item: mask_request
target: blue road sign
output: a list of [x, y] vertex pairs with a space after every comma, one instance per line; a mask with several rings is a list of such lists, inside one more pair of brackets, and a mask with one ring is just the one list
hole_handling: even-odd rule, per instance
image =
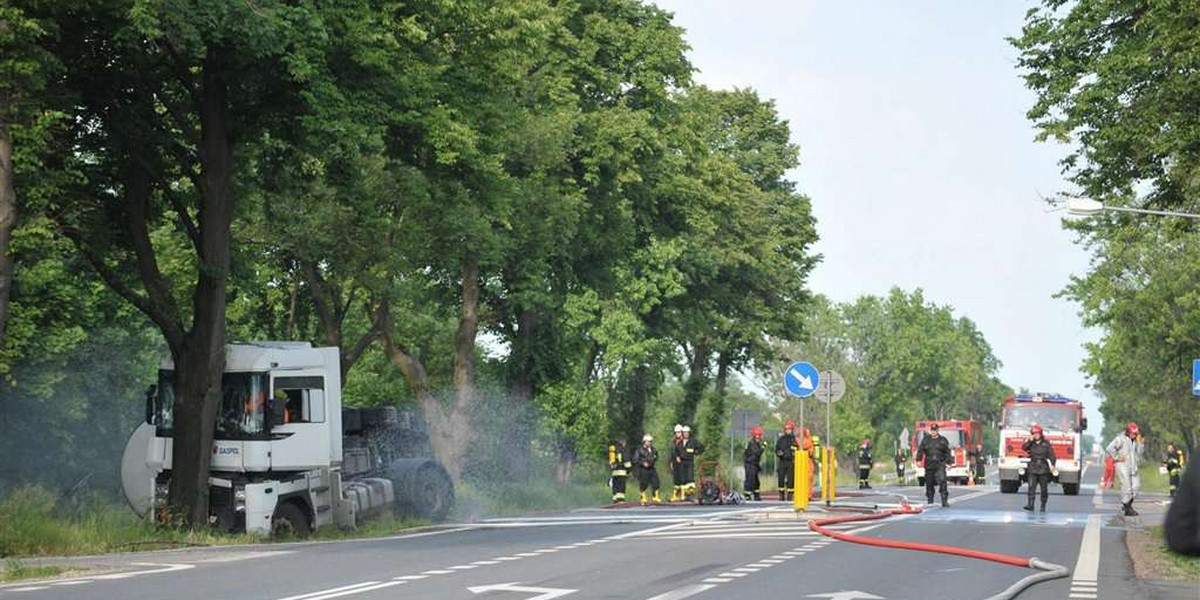
[[820, 373], [812, 364], [802, 361], [797, 361], [789, 366], [784, 373], [784, 386], [789, 394], [803, 398], [813, 395], [820, 383]]
[[1193, 395], [1200, 396], [1200, 359], [1193, 360], [1192, 391]]

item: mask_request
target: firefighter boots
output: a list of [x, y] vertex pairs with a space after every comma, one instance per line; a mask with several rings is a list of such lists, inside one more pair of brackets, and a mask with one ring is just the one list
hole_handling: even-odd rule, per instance
[[653, 504], [657, 505], [662, 503], [662, 502], [659, 491], [655, 489], [652, 500]]
[[641, 506], [646, 506], [648, 503], [648, 496], [645, 491], [641, 491], [639, 499]]

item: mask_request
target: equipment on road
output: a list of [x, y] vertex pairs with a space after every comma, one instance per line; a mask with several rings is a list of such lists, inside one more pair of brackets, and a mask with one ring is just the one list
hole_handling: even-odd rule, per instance
[[1033, 425], [1040, 425], [1044, 430], [1044, 436], [1053, 448], [1057, 463], [1058, 476], [1052, 476], [1052, 480], [1060, 484], [1065, 495], [1078, 495], [1082, 467], [1082, 433], [1087, 427], [1083, 404], [1079, 401], [1057, 394], [1012, 395], [1003, 402], [1001, 422], [999, 472], [1001, 493], [1016, 493], [1023, 482], [1029, 480], [1027, 471], [1029, 458], [1023, 446], [1031, 436], [1030, 430]]
[[[227, 346], [221, 401], [216, 418], [209, 482], [210, 523], [221, 529], [256, 534], [302, 534], [329, 525], [352, 528], [366, 517], [390, 510], [436, 520], [445, 518], [454, 501], [454, 486], [444, 467], [431, 457], [428, 428], [415, 412], [391, 407], [354, 409], [343, 408], [339, 348], [315, 348], [305, 342], [258, 342]], [[154, 392], [147, 394], [146, 418], [129, 439], [122, 462], [122, 479], [126, 498], [137, 513], [167, 520], [167, 493], [172, 472], [175, 369], [170, 357], [162, 362]]]
[[[925, 420], [916, 422], [915, 434], [912, 438], [912, 453], [915, 461], [918, 448], [930, 430], [936, 426], [941, 437], [945, 438], [950, 447], [952, 456], [945, 466], [945, 476], [948, 482], [953, 482], [963, 485], [967, 484], [971, 476], [971, 466], [967, 451], [983, 441], [981, 423], [971, 420]], [[925, 464], [920, 461], [916, 462], [919, 487], [925, 485], [925, 477], [921, 474]]]

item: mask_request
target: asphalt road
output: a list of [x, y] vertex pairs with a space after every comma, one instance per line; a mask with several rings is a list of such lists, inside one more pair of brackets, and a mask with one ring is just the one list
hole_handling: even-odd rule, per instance
[[[316, 600], [345, 599], [530, 600], [609, 598], [648, 600], [739, 598], [827, 598], [834, 600], [984, 599], [1033, 572], [1028, 569], [944, 555], [876, 548], [832, 540], [811, 532], [787, 505], [768, 502], [728, 507], [683, 506], [582, 510], [556, 515], [456, 525], [386, 539], [267, 545], [125, 555], [88, 560], [112, 565], [117, 570], [107, 574], [43, 582], [26, 582], [0, 587], [0, 597], [34, 600]], [[1118, 503], [1111, 492], [1099, 497], [1087, 482], [1079, 496], [1066, 497], [1054, 488], [1048, 514], [1029, 514], [1021, 509], [1025, 495], [1001, 495], [994, 486], [952, 487], [952, 506], [873, 523], [839, 526], [868, 536], [942, 544], [1044, 559], [1073, 569], [1073, 577], [1035, 585], [1018, 597], [1022, 600], [1123, 600], [1158, 597], [1199, 598], [1200, 590], [1149, 588], [1135, 580], [1124, 541], [1125, 521], [1114, 517]], [[888, 488], [922, 502], [924, 493], [916, 488]], [[885, 497], [846, 499], [851, 502], [895, 502]]]

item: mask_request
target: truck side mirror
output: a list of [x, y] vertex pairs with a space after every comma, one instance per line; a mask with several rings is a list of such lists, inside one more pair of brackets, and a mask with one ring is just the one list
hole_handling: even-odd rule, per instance
[[147, 389], [145, 393], [145, 423], [150, 424], [154, 424], [155, 418], [157, 411], [156, 401], [157, 399], [157, 386], [152, 384]]
[[1087, 429], [1088, 425], [1088, 421], [1086, 417], [1085, 417], [1081, 419], [1081, 425], [1080, 427], [1081, 431]]
[[271, 398], [268, 402], [268, 406], [267, 421], [268, 429], [276, 425], [284, 424], [286, 420], [286, 411], [287, 399]]

